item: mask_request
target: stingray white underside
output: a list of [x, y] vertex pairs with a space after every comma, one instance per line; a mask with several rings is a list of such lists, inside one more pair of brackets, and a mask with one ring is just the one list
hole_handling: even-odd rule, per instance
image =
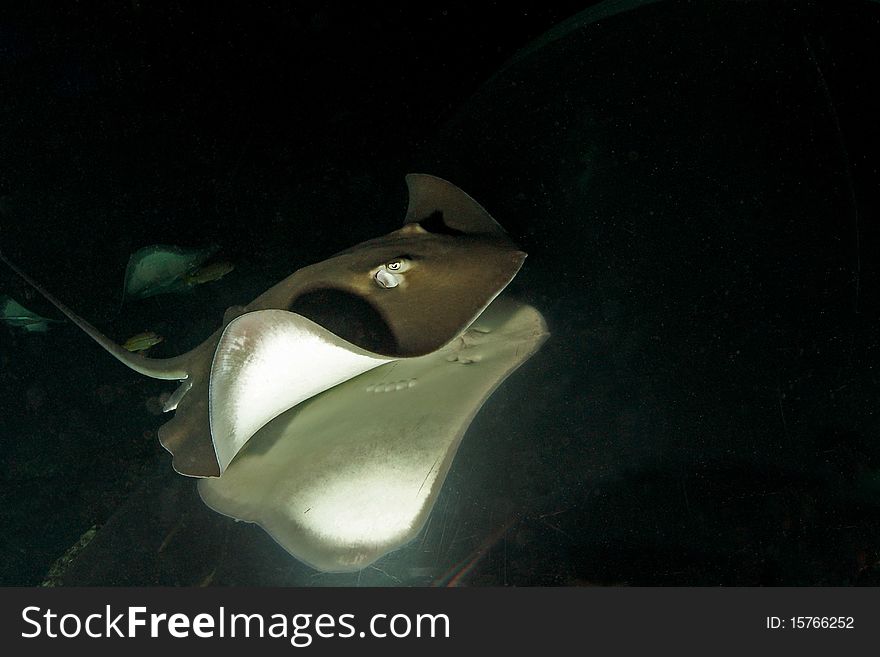
[[245, 443], [270, 420], [304, 400], [394, 359], [368, 352], [346, 341], [303, 316], [285, 310], [272, 309], [247, 313], [230, 322], [220, 338], [212, 363], [209, 388], [209, 416], [215, 452], [222, 473]]
[[[415, 537], [424, 526], [462, 437], [481, 406], [503, 380], [534, 353], [548, 335], [542, 316], [533, 307], [497, 298], [465, 332], [444, 347], [426, 356], [390, 361], [355, 348], [349, 365], [343, 364], [346, 343], [320, 327], [312, 347], [314, 370], [309, 371], [324, 391], [277, 415], [251, 437], [218, 478], [199, 480], [199, 491], [208, 507], [234, 518], [259, 524], [292, 555], [322, 571], [347, 571], [360, 569]], [[245, 436], [261, 414], [286, 402], [277, 399], [247, 417], [249, 404], [273, 396], [273, 380], [252, 341], [244, 353], [255, 357], [245, 368], [256, 368], [215, 397], [212, 380], [212, 426], [232, 427], [230, 435]], [[273, 349], [271, 359], [282, 364], [279, 380], [288, 386], [304, 369]], [[261, 311], [294, 316], [293, 322], [313, 333], [315, 325], [307, 327], [300, 316], [284, 311]], [[239, 327], [247, 335], [258, 319], [244, 315]], [[324, 379], [317, 375], [329, 353], [332, 362]], [[221, 398], [235, 401], [230, 412], [218, 410]], [[355, 373], [337, 384], [323, 385], [347, 373]], [[242, 365], [233, 355], [229, 367]]]

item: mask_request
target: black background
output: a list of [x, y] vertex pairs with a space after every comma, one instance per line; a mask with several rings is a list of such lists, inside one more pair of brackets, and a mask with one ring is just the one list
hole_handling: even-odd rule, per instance
[[[0, 16], [0, 218], [4, 251], [82, 314], [119, 340], [148, 328], [168, 337], [153, 355], [172, 355], [202, 341], [226, 306], [247, 300], [296, 268], [400, 225], [405, 201], [404, 175], [412, 170], [414, 155], [452, 114], [514, 52], [585, 3], [504, 3], [136, 2], [5, 4]], [[129, 377], [71, 329], [27, 336], [0, 326], [0, 401], [4, 422], [2, 540], [7, 554], [0, 581], [11, 584], [41, 583], [50, 565], [92, 525], [103, 524], [144, 476], [144, 464], [168, 458], [154, 438], [161, 420], [145, 411], [143, 401], [168, 387]], [[197, 247], [216, 243], [238, 268], [221, 289], [204, 287], [197, 298], [158, 297], [119, 310], [122, 280], [129, 254], [154, 242]], [[2, 271], [2, 290], [40, 313], [54, 317], [52, 309], [8, 271]]]
[[[878, 204], [877, 6], [866, 2], [662, 2], [589, 23], [504, 69], [515, 52], [585, 4], [480, 4], [168, 3], [44, 4], [4, 8], [0, 25], [0, 236], [4, 252], [118, 341], [147, 328], [167, 336], [154, 355], [176, 354], [202, 341], [227, 305], [246, 301], [292, 270], [398, 226], [406, 200], [402, 175], [416, 169], [450, 178], [483, 203], [531, 254], [511, 290], [543, 311], [554, 335], [537, 357], [498, 392], [472, 426], [435, 511], [436, 570], [424, 578], [322, 578], [296, 564], [256, 528], [238, 527], [203, 508], [188, 481], [172, 475], [154, 432], [160, 421], [144, 404], [168, 386], [134, 377], [68, 326], [38, 336], [0, 328], [0, 415], [3, 419], [1, 583], [33, 585], [89, 526], [101, 527], [92, 547], [70, 571], [68, 584], [437, 584], [461, 574], [470, 584], [569, 585], [604, 584], [876, 585], [880, 568], [880, 512]], [[237, 270], [194, 296], [163, 296], [120, 307], [121, 279], [130, 253], [152, 243], [218, 245]], [[2, 290], [49, 317], [54, 311], [5, 270]], [[455, 529], [473, 539], [454, 550], [447, 544]]]

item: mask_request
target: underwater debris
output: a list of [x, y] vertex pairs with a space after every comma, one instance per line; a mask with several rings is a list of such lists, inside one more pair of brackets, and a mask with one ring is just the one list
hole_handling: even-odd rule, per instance
[[80, 537], [76, 543], [72, 546], [58, 559], [53, 563], [48, 572], [45, 580], [39, 585], [42, 587], [55, 587], [63, 584], [63, 576], [71, 564], [82, 551], [94, 538], [97, 532], [98, 525], [94, 525], [84, 532]]

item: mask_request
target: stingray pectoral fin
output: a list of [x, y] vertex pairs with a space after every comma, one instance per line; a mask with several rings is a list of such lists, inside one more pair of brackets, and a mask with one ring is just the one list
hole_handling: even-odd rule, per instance
[[168, 380], [181, 380], [187, 377], [187, 357], [183, 356], [166, 359], [150, 359], [136, 353], [130, 352], [111, 340], [87, 321], [74, 312], [9, 260], [0, 251], [0, 259], [23, 279], [63, 313], [74, 323], [110, 354], [134, 371], [153, 378]]
[[533, 307], [497, 299], [456, 342], [430, 355], [389, 363], [333, 388], [276, 418], [254, 436], [220, 478], [199, 481], [199, 492], [209, 507], [228, 516], [260, 524], [291, 554], [321, 571], [348, 571], [360, 569], [415, 537], [427, 520], [463, 435], [481, 406], [503, 380], [534, 353], [548, 335], [543, 319]]
[[175, 471], [183, 475], [195, 477], [219, 477], [220, 469], [213, 446], [208, 417], [208, 387], [195, 379], [195, 385], [178, 399], [174, 417], [159, 428], [158, 437], [163, 447], [172, 454], [172, 465]]
[[404, 223], [411, 224], [424, 221], [439, 212], [447, 229], [466, 234], [488, 234], [506, 237], [506, 232], [486, 210], [470, 196], [455, 185], [441, 178], [427, 174], [413, 173], [406, 176], [409, 195], [409, 201]]
[[269, 309], [246, 313], [231, 321], [225, 328], [215, 351], [210, 373], [209, 396], [210, 427], [218, 463], [222, 472], [250, 437], [271, 420], [293, 406], [366, 371], [387, 363], [392, 359], [369, 352], [346, 341], [303, 316], [284, 310]]
[[221, 474], [214, 449], [210, 428], [208, 408], [208, 384], [213, 356], [222, 333], [219, 329], [188, 354], [189, 375], [169, 398], [163, 410], [168, 411], [174, 410], [174, 416], [159, 428], [158, 437], [162, 446], [173, 455], [172, 463], [174, 470], [181, 474], [196, 477], [216, 477]]

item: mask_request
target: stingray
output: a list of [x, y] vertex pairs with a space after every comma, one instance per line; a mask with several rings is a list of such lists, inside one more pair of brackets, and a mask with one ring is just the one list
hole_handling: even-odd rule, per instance
[[203, 478], [200, 491], [208, 506], [233, 517], [259, 523], [293, 555], [325, 571], [358, 569], [410, 539], [425, 522], [461, 439], [479, 408], [504, 378], [536, 351], [548, 333], [540, 314], [530, 306], [495, 300], [522, 266], [525, 256], [488, 212], [455, 185], [427, 174], [408, 175], [409, 203], [403, 227], [294, 272], [248, 304], [227, 309], [221, 327], [198, 347], [175, 358], [153, 359], [122, 349], [1, 256], [7, 263], [107, 351], [135, 371], [156, 378], [182, 382], [163, 409], [176, 413], [158, 432], [177, 473]]
[[44, 333], [49, 330], [50, 325], [54, 324], [65, 323], [61, 320], [50, 319], [41, 316], [26, 308], [10, 297], [6, 296], [0, 296], [0, 320], [10, 326], [23, 329], [24, 331], [31, 332]]
[[387, 363], [349, 380], [289, 410], [265, 425], [243, 448], [222, 477], [200, 479], [198, 489], [206, 505], [223, 514], [259, 524], [289, 552], [322, 572], [359, 570], [414, 538], [423, 529], [463, 436], [478, 410], [502, 381], [538, 349], [548, 334], [542, 317], [534, 308], [505, 298], [496, 299], [456, 340], [428, 355]]
[[140, 249], [130, 256], [126, 269], [124, 283], [124, 298], [145, 298], [161, 294], [182, 292], [191, 288], [190, 284], [186, 282], [185, 277], [195, 271], [209, 258], [216, 253], [219, 247], [195, 248], [187, 249], [170, 245], [153, 245]]

